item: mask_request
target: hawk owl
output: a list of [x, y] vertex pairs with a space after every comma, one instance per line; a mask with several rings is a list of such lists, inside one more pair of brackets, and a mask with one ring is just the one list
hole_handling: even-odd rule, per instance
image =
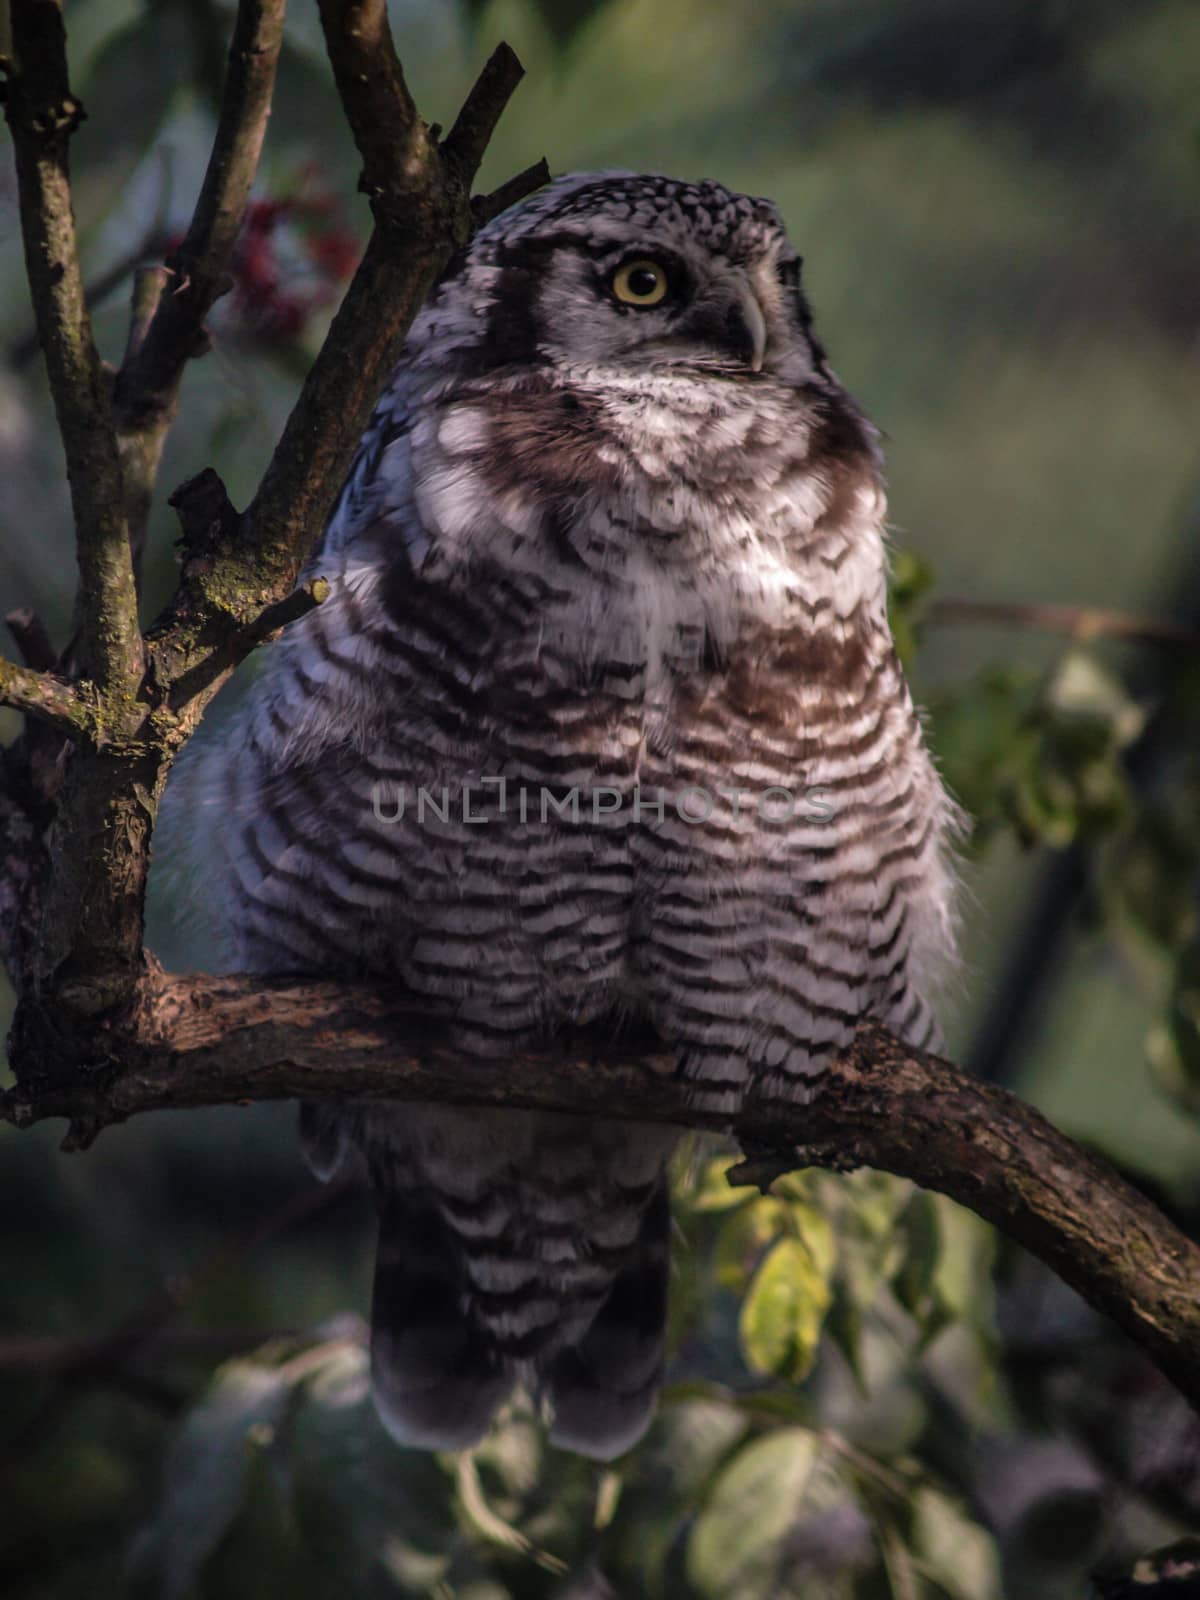
[[[694, 1101], [723, 1113], [806, 1099], [824, 1061], [870, 1016], [917, 1045], [933, 1038], [930, 986], [954, 944], [948, 842], [956, 816], [927, 751], [886, 621], [882, 477], [876, 435], [828, 367], [800, 282], [800, 263], [773, 204], [705, 183], [605, 172], [565, 177], [490, 223], [450, 265], [416, 320], [307, 573], [329, 579], [329, 599], [285, 632], [223, 738], [200, 740], [167, 793], [166, 824], [189, 840], [229, 966], [394, 980], [442, 1014], [463, 1054], [515, 1055], [565, 1026], [641, 1019], [674, 1049]], [[372, 1318], [372, 1384], [380, 1417], [402, 1442], [447, 1450], [475, 1443], [517, 1381], [545, 1403], [555, 1443], [603, 1459], [627, 1449], [648, 1426], [662, 1369], [670, 1223], [664, 1169], [672, 1130], [556, 1114], [378, 1103], [301, 1107], [302, 1141], [318, 1175], [361, 1161], [380, 1213]]]

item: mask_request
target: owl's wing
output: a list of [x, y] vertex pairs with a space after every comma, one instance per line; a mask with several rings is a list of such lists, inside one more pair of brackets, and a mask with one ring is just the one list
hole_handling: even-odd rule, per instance
[[303, 578], [340, 576], [353, 561], [355, 546], [363, 534], [385, 524], [401, 548], [419, 543], [419, 521], [411, 496], [412, 474], [410, 434], [413, 423], [413, 403], [407, 363], [402, 359], [381, 395], [360, 443], [321, 540], [304, 570]]

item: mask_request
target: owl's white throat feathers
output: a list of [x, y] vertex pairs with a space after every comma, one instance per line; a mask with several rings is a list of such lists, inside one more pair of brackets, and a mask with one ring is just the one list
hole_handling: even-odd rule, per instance
[[[699, 662], [704, 652], [727, 656], [745, 631], [813, 625], [812, 596], [822, 596], [821, 625], [837, 628], [865, 610], [881, 616], [884, 602], [883, 491], [867, 448], [853, 464], [823, 454], [820, 416], [797, 390], [763, 377], [744, 385], [675, 371], [565, 370], [549, 386], [521, 379], [430, 406], [414, 423], [410, 442], [422, 546], [409, 552], [417, 568], [429, 564], [443, 581], [463, 580], [482, 562], [545, 579], [559, 602], [544, 613], [539, 626], [553, 631], [555, 646], [587, 664], [616, 660], [644, 665], [649, 683]], [[560, 418], [572, 427], [566, 438], [552, 431]]]

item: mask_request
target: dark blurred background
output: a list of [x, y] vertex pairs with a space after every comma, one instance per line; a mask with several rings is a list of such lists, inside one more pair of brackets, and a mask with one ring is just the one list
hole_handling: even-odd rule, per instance
[[[895, 547], [897, 628], [946, 773], [977, 822], [966, 875], [965, 962], [946, 1009], [953, 1054], [1029, 1098], [1069, 1132], [1099, 1147], [1190, 1225], [1200, 1209], [1197, 875], [1200, 610], [1200, 10], [1193, 0], [782, 0], [457, 4], [410, 0], [390, 8], [409, 82], [426, 117], [448, 122], [493, 43], [508, 38], [529, 71], [489, 153], [482, 188], [546, 155], [554, 172], [613, 166], [713, 178], [781, 204], [834, 367], [886, 435]], [[1120, 1342], [1016, 1251], [999, 1251], [983, 1225], [890, 1179], [799, 1179], [781, 1211], [744, 1197], [728, 1212], [702, 1154], [679, 1175], [678, 1390], [651, 1442], [614, 1476], [548, 1456], [520, 1408], [477, 1469], [403, 1454], [377, 1437], [363, 1404], [359, 1328], [369, 1292], [370, 1221], [361, 1196], [315, 1190], [296, 1153], [290, 1107], [147, 1117], [66, 1158], [53, 1128], [0, 1132], [0, 1320], [0, 1591], [13, 1596], [252, 1594], [593, 1595], [1082, 1596], [1090, 1571], [1187, 1532], [1200, 1513], [1200, 1450], [1185, 1412]], [[192, 365], [163, 465], [147, 563], [147, 621], [172, 590], [174, 529], [166, 492], [208, 463], [248, 500], [366, 232], [355, 157], [325, 65], [314, 6], [295, 5], [255, 204], [209, 357]], [[85, 266], [104, 355], [120, 358], [132, 265], [159, 256], [185, 225], [205, 166], [232, 11], [209, 0], [69, 0], [73, 81], [89, 112], [72, 150]], [[0, 607], [33, 606], [63, 643], [74, 583], [63, 469], [23, 286], [14, 183], [7, 151], [0, 172]], [[756, 1352], [738, 1308], [788, 1230], [810, 1242], [820, 1314], [789, 1329], [791, 1356]], [[155, 885], [150, 942], [170, 965], [205, 967], [165, 888]], [[764, 1512], [755, 1472], [791, 1495]], [[1098, 608], [1135, 619], [1120, 638]], [[961, 601], [1015, 607], [999, 621]]]

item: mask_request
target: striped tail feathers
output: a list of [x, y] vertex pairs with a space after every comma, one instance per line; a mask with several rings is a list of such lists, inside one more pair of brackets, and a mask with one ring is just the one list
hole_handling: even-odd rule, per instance
[[462, 1252], [439, 1214], [436, 1201], [409, 1190], [380, 1196], [380, 1225], [371, 1319], [371, 1367], [374, 1398], [381, 1420], [396, 1440], [406, 1446], [443, 1451], [465, 1450], [477, 1444], [487, 1431], [494, 1414], [507, 1397], [514, 1380], [513, 1366], [464, 1313]]
[[552, 1410], [550, 1440], [555, 1446], [600, 1460], [612, 1460], [634, 1446], [647, 1430], [655, 1410], [664, 1366], [670, 1243], [669, 1189], [665, 1175], [660, 1176], [642, 1217], [636, 1240], [617, 1273], [611, 1289], [582, 1339], [554, 1356], [542, 1371], [543, 1385]]

